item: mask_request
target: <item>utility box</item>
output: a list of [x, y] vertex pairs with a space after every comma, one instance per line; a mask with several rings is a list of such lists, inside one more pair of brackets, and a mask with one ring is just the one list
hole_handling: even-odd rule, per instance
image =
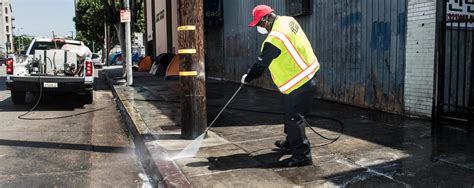
[[286, 0], [286, 11], [288, 16], [298, 16], [311, 15], [312, 5], [312, 0]]

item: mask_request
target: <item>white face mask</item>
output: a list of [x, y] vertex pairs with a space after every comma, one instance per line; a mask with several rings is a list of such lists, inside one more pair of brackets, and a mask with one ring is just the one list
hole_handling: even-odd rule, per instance
[[259, 26], [257, 26], [257, 31], [261, 34], [266, 35], [264, 34], [268, 34], [268, 30], [266, 28]]

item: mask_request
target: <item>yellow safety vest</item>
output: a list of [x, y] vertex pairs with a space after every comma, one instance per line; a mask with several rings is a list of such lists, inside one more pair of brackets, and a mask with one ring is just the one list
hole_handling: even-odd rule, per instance
[[[289, 94], [300, 87], [313, 78], [316, 73], [319, 69], [320, 65], [309, 41], [297, 21], [293, 17], [279, 16], [274, 22], [272, 30], [264, 42], [269, 42], [281, 50], [281, 54], [275, 59], [271, 63], [269, 67], [273, 81], [282, 94]], [[263, 50], [263, 45], [262, 46], [262, 52]]]

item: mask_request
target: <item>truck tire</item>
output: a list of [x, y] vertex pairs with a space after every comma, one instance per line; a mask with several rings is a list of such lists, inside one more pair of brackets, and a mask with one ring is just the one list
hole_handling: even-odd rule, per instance
[[18, 105], [23, 104], [25, 103], [26, 93], [27, 92], [12, 91], [11, 93], [11, 97], [13, 104]]
[[87, 104], [92, 104], [94, 99], [93, 91], [89, 91], [85, 93], [87, 94], [85, 95], [84, 96], [84, 103]]

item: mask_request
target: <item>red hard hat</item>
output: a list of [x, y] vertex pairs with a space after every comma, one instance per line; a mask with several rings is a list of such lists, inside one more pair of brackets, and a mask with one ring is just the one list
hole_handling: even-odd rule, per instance
[[268, 14], [274, 11], [272, 8], [266, 5], [259, 5], [255, 7], [252, 12], [253, 14], [253, 19], [249, 24], [249, 25], [247, 26], [252, 27], [256, 26], [261, 19]]

